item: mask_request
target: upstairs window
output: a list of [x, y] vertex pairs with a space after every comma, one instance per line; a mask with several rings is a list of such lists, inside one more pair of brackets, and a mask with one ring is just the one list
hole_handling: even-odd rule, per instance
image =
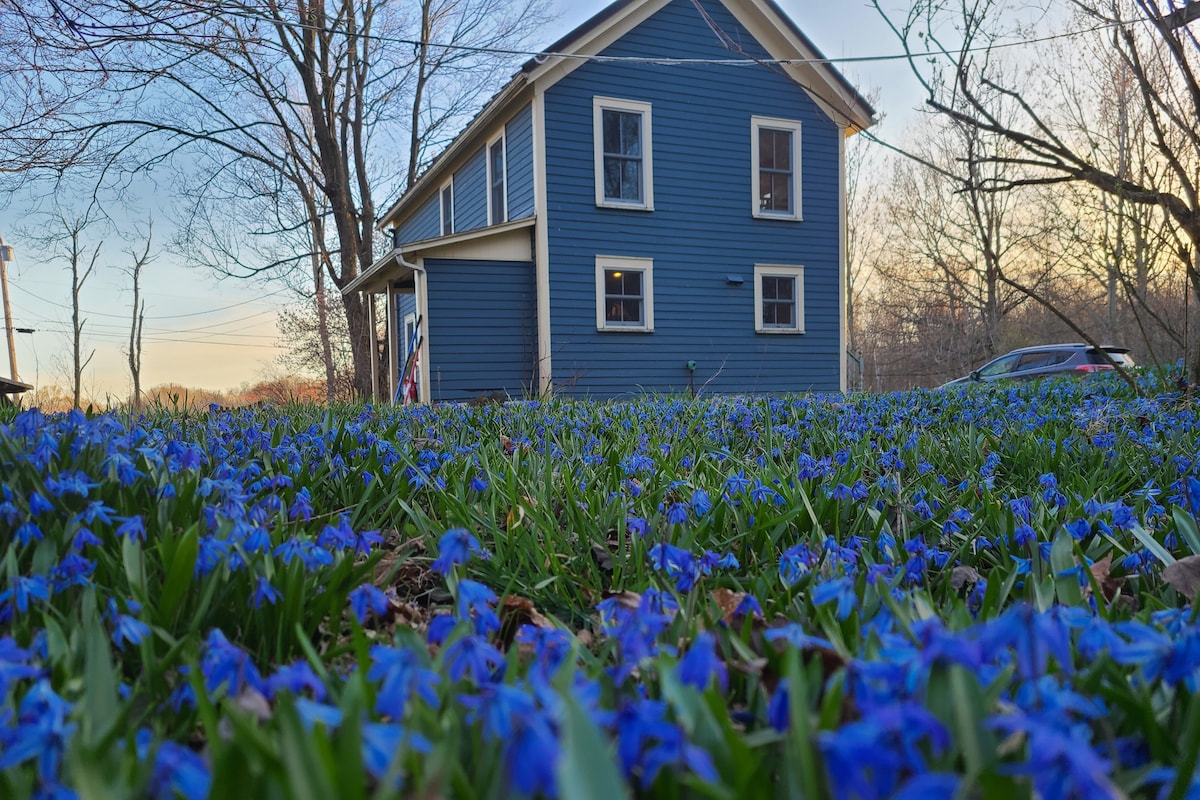
[[761, 333], [804, 333], [804, 268], [800, 266], [755, 265], [755, 330]]
[[653, 259], [604, 256], [597, 256], [596, 263], [597, 329], [604, 331], [632, 331], [649, 332], [653, 330]]
[[653, 199], [651, 106], [647, 103], [599, 97], [593, 100], [594, 148], [597, 205], [602, 206], [652, 211]]
[[488, 146], [487, 166], [489, 191], [488, 200], [488, 212], [489, 224], [494, 225], [507, 221], [506, 197], [505, 140], [503, 135]]
[[440, 194], [440, 235], [444, 236], [449, 235], [454, 233], [454, 212], [453, 189], [453, 182], [452, 180], [441, 187]]
[[756, 217], [801, 220], [800, 147], [800, 122], [752, 116], [752, 178], [754, 189], [753, 212]]

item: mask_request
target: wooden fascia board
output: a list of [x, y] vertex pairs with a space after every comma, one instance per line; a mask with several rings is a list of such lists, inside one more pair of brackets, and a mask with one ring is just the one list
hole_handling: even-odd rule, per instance
[[[560, 51], [565, 56], [547, 56], [544, 62], [535, 66], [528, 71], [529, 83], [540, 82], [545, 89], [562, 79], [587, 62], [585, 57], [599, 54], [650, 17], [669, 4], [670, 0], [641, 0], [631, 3], [610, 18], [586, 31], [581, 32], [568, 48]], [[581, 56], [581, 58], [572, 58], [568, 56]]]
[[[846, 126], [849, 133], [864, 130], [875, 123], [874, 111], [858, 91], [829, 62], [817, 61], [813, 63], [783, 65], [784, 71], [805, 90], [835, 123]], [[754, 37], [773, 59], [824, 59], [823, 54], [803, 35], [797, 35], [794, 22], [789, 20], [773, 3], [766, 3], [759, 0], [721, 0], [728, 10]]]

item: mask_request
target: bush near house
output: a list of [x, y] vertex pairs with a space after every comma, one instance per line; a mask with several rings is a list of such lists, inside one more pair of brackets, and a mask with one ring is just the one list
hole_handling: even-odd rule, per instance
[[0, 794], [7, 797], [447, 797], [559, 795], [565, 797], [1046, 797], [1195, 796], [1200, 734], [1200, 635], [1194, 612], [1200, 488], [1195, 407], [1145, 377], [1147, 399], [1106, 378], [1090, 381], [856, 397], [717, 398], [400, 408], [288, 406], [143, 415], [0, 411], [0, 564]]

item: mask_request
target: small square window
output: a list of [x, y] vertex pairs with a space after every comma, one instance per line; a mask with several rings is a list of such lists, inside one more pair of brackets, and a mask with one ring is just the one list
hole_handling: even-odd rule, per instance
[[651, 105], [642, 102], [596, 97], [593, 102], [594, 148], [597, 205], [638, 210], [652, 210], [653, 202]]
[[804, 268], [800, 266], [768, 265], [755, 265], [755, 330], [761, 333], [804, 333]]
[[801, 220], [800, 163], [800, 122], [759, 117], [752, 117], [752, 184], [754, 188], [753, 213], [756, 217], [792, 220]]
[[596, 260], [597, 329], [604, 331], [633, 331], [648, 332], [653, 330], [653, 304], [652, 259], [605, 256], [598, 256]]

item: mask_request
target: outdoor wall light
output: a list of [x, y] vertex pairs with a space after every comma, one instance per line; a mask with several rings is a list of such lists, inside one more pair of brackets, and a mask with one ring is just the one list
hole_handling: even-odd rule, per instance
[[728, 285], [735, 286], [741, 286], [744, 282], [743, 276], [735, 274], [727, 275], [726, 281]]

